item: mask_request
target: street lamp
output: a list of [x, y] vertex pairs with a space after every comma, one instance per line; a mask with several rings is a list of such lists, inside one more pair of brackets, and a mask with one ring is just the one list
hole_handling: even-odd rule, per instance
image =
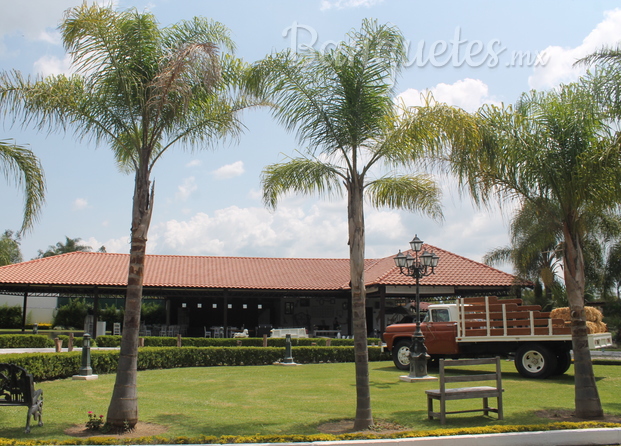
[[419, 253], [422, 249], [423, 243], [416, 235], [410, 243], [411, 249], [414, 253], [414, 257], [409, 253], [406, 255], [400, 251], [394, 259], [396, 266], [399, 267], [401, 274], [415, 278], [416, 282], [416, 329], [413, 335], [410, 350], [410, 372], [408, 376], [400, 377], [406, 381], [410, 381], [424, 379], [430, 379], [431, 377], [427, 375], [427, 350], [424, 341], [424, 336], [420, 327], [420, 278], [433, 274], [439, 262], [439, 257], [433, 253], [423, 252], [419, 257]]

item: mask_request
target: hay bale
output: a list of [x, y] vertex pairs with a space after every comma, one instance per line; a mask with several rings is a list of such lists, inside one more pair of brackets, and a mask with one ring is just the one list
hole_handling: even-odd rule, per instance
[[585, 305], [586, 320], [592, 322], [602, 322], [603, 315], [602, 314], [600, 310], [594, 307], [586, 306]]
[[589, 321], [586, 322], [587, 328], [587, 333], [589, 334], [593, 334], [598, 333], [599, 328], [596, 323]]
[[553, 309], [550, 313], [550, 317], [553, 319], [561, 319], [565, 321], [570, 321], [571, 317], [570, 316], [570, 312], [568, 307], [560, 307], [562, 308], [557, 308]]
[[599, 321], [601, 322], [594, 322], [597, 326], [598, 331], [596, 332], [599, 333], [604, 333], [608, 332], [607, 324], [603, 322]]

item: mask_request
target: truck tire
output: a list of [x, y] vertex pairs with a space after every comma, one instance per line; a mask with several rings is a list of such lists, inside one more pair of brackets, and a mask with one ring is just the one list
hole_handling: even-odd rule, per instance
[[517, 370], [523, 377], [545, 379], [557, 371], [557, 356], [546, 347], [537, 343], [529, 343], [518, 348], [515, 358], [515, 366]]
[[556, 351], [557, 361], [557, 365], [556, 369], [552, 375], [562, 375], [568, 370], [572, 363], [572, 357], [570, 351]]
[[411, 341], [403, 339], [397, 342], [393, 347], [392, 352], [393, 361], [396, 367], [401, 370], [409, 370], [410, 366], [410, 349]]

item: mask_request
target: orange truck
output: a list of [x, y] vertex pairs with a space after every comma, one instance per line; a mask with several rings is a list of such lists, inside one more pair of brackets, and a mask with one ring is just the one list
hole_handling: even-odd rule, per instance
[[[572, 362], [571, 352], [572, 345], [570, 328], [563, 319], [550, 318], [550, 313], [540, 311], [541, 307], [537, 305], [523, 305], [522, 299], [504, 299], [489, 297], [460, 298], [453, 304], [429, 304], [428, 312], [421, 326], [430, 360], [435, 361], [441, 358], [468, 358], [498, 356], [514, 359], [516, 369], [523, 377], [543, 379], [553, 375], [565, 374]], [[416, 328], [415, 323], [389, 325], [383, 335], [385, 346], [391, 353], [395, 365], [402, 370], [409, 370], [409, 356], [412, 336]], [[590, 350], [612, 346], [612, 337], [610, 332], [588, 334]]]

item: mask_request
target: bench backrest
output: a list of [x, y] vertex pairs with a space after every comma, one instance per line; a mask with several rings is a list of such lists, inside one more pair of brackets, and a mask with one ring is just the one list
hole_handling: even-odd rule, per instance
[[[500, 361], [500, 357], [496, 357], [494, 358], [472, 359], [466, 359], [448, 360], [440, 359], [440, 377], [440, 391], [444, 392], [447, 383], [466, 382], [495, 381], [497, 390], [502, 388], [502, 383]], [[495, 364], [495, 372], [483, 371], [476, 370], [467, 375], [451, 376], [446, 376], [445, 371], [446, 367], [458, 367], [480, 365], [484, 365], [487, 364]]]
[[23, 368], [13, 364], [0, 363], [0, 406], [3, 402], [15, 404], [21, 403], [25, 404], [32, 404], [34, 389], [33, 377]]

